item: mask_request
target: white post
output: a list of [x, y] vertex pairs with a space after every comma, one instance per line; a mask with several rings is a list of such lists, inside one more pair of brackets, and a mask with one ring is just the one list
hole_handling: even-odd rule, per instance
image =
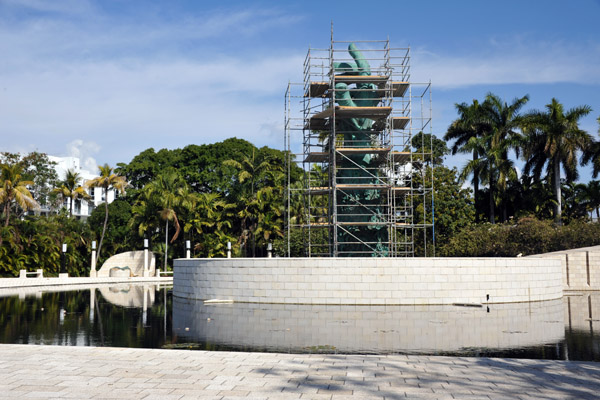
[[59, 278], [68, 278], [68, 274], [66, 270], [66, 260], [67, 244], [63, 242], [62, 246], [61, 259], [61, 266], [59, 274]]
[[148, 239], [144, 239], [144, 264], [143, 277], [148, 277]]
[[97, 276], [96, 265], [96, 241], [92, 241], [92, 247], [91, 260], [91, 264], [90, 277], [95, 277]]
[[227, 242], [227, 258], [231, 258], [231, 242]]
[[267, 256], [268, 258], [272, 258], [272, 243], [268, 243], [267, 250], [268, 255]]
[[190, 240], [186, 240], [186, 257], [187, 259], [191, 258], [191, 253], [190, 249], [191, 245]]
[[143, 326], [146, 326], [147, 320], [147, 307], [148, 309], [147, 295], [149, 295], [148, 290], [148, 288], [145, 284], [143, 287], [143, 311], [142, 318]]

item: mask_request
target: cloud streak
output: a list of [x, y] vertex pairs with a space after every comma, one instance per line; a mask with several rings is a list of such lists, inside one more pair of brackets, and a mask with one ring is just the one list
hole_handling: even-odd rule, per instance
[[436, 87], [453, 88], [477, 85], [518, 84], [544, 84], [561, 83], [600, 84], [600, 69], [596, 66], [600, 65], [600, 43], [592, 43], [585, 46], [571, 46], [565, 43], [522, 42], [518, 40], [510, 40], [502, 42], [495, 40], [490, 43], [489, 50], [475, 54], [450, 54], [429, 52], [425, 49], [413, 49], [412, 66], [416, 73], [412, 78], [419, 81], [431, 80]]

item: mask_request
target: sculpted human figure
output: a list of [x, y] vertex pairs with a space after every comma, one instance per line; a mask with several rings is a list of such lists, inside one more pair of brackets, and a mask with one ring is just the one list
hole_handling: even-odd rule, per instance
[[[371, 256], [387, 256], [389, 251], [387, 247], [388, 231], [385, 225], [375, 223], [385, 221], [383, 216], [382, 196], [386, 194], [378, 190], [337, 190], [338, 222], [374, 222], [373, 225], [344, 225], [342, 229], [338, 229], [338, 242], [357, 242], [357, 238], [364, 242], [370, 242]], [[356, 155], [345, 155], [338, 163], [337, 184], [380, 184], [378, 158], [373, 154], [358, 154]], [[336, 118], [336, 134], [343, 134], [343, 144], [337, 147], [352, 148], [365, 148], [372, 147], [374, 139], [378, 134], [373, 128], [374, 121], [369, 118]], [[360, 82], [348, 83], [339, 82], [335, 84], [335, 101], [339, 106], [352, 107], [373, 107], [378, 105], [380, 101], [377, 92], [377, 86], [371, 82]], [[347, 49], [355, 62], [334, 63], [335, 76], [371, 76], [370, 64], [352, 42]], [[364, 245], [354, 244], [340, 245], [340, 251], [366, 251]]]

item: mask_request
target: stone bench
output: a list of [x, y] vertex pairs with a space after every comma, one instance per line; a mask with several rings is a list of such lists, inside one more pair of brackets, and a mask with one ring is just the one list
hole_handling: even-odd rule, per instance
[[29, 272], [26, 270], [20, 270], [19, 278], [25, 279], [26, 278], [29, 276], [31, 276], [35, 278], [43, 278], [43, 270], [41, 269], [36, 269], [36, 271], [34, 272]]

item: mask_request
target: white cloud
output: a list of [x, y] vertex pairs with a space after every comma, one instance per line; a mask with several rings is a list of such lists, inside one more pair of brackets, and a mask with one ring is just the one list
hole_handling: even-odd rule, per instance
[[502, 41], [495, 39], [490, 42], [488, 49], [471, 53], [448, 54], [434, 53], [425, 49], [413, 49], [412, 59], [413, 81], [431, 81], [437, 87], [451, 88], [487, 84], [543, 84], [565, 82], [587, 84], [600, 84], [600, 69], [596, 66], [600, 65], [600, 43], [594, 43], [578, 46], [574, 46], [564, 43], [556, 43], [528, 42], [522, 39], [513, 39]]
[[[272, 11], [258, 10], [209, 15], [205, 21], [191, 19], [158, 26], [126, 25], [106, 28], [91, 20], [89, 27], [55, 19], [41, 19], [11, 27], [0, 27], [0, 52], [10, 60], [0, 66], [0, 135], [5, 149], [23, 149], [23, 138], [41, 151], [60, 155], [68, 142], [71, 155], [79, 154], [86, 169], [95, 172], [96, 156], [103, 163], [127, 162], [136, 154], [149, 147], [181, 147], [191, 143], [213, 142], [233, 136], [248, 138], [257, 144], [272, 144], [276, 127], [283, 119], [283, 95], [288, 78], [301, 75], [303, 55], [281, 53], [265, 56], [251, 49], [227, 56], [206, 48], [200, 43], [188, 52], [147, 52], [144, 46], [149, 43], [160, 48], [170, 48], [160, 44], [166, 41], [178, 44], [189, 39], [222, 34], [227, 31], [228, 35], [249, 35], [271, 26], [292, 22], [297, 18]], [[43, 6], [32, 0], [31, 6]]]
[[82, 169], [86, 170], [94, 174], [98, 171], [98, 165], [95, 158], [91, 155], [98, 154], [101, 148], [97, 143], [91, 141], [85, 142], [81, 139], [77, 139], [72, 141], [67, 144], [67, 156], [76, 157], [80, 159]]

